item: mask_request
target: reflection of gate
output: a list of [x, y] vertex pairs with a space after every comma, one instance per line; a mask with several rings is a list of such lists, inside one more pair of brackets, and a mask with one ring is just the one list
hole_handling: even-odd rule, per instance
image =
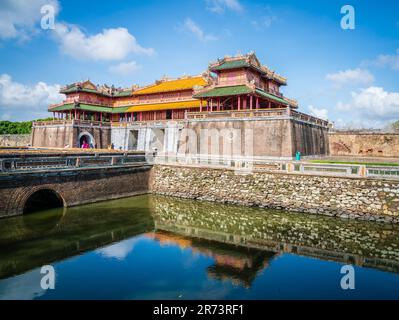
[[137, 130], [130, 130], [129, 133], [128, 146], [128, 150], [137, 150], [138, 142], [138, 135], [139, 131]]

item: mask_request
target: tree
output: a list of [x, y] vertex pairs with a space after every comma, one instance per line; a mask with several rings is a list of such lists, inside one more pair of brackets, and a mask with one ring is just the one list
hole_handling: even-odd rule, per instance
[[[33, 121], [17, 122], [5, 121], [0, 121], [0, 134], [31, 134], [32, 124]], [[52, 120], [52, 118], [47, 118], [45, 119], [38, 119], [34, 121], [47, 121]]]

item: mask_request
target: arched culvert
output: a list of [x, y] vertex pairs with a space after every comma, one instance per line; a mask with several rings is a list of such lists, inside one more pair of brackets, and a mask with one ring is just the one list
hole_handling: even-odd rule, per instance
[[25, 202], [23, 209], [24, 214], [48, 209], [53, 208], [62, 207], [64, 206], [64, 202], [62, 198], [56, 191], [49, 189], [40, 189], [29, 196]]

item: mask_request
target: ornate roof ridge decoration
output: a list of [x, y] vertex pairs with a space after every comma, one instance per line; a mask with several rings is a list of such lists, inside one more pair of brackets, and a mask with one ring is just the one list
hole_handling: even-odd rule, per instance
[[89, 92], [102, 95], [109, 97], [111, 97], [115, 95], [117, 95], [122, 92], [126, 92], [131, 91], [131, 88], [123, 88], [119, 87], [117, 88], [116, 89], [114, 85], [110, 86], [106, 85], [108, 84], [99, 85], [95, 85], [89, 80], [73, 83], [60, 88], [60, 93], [67, 93], [78, 92], [82, 91], [85, 92]]
[[[287, 79], [284, 77], [278, 74], [274, 71], [270, 69], [265, 65], [262, 65], [259, 61], [254, 51], [246, 54], [239, 54], [235, 56], [226, 56], [220, 60], [220, 58], [213, 62], [209, 63], [209, 70], [213, 71], [219, 67], [226, 63], [230, 63], [242, 61], [242, 65], [234, 65], [230, 68], [244, 68], [249, 67], [253, 68], [267, 77], [268, 79], [273, 80], [283, 85], [287, 85]], [[226, 67], [227, 70], [231, 67]]]

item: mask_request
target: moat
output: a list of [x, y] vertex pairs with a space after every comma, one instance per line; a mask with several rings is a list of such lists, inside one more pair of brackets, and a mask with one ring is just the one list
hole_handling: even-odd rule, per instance
[[[0, 299], [363, 299], [399, 299], [399, 225], [350, 220], [266, 209], [252, 208], [152, 195], [146, 195], [69, 208], [53, 209], [0, 220]], [[55, 269], [55, 290], [43, 290], [40, 285], [41, 276], [40, 270], [43, 265], [52, 265]], [[353, 265], [355, 272], [355, 290], [342, 290], [340, 283], [343, 276], [340, 272], [343, 265]]]

